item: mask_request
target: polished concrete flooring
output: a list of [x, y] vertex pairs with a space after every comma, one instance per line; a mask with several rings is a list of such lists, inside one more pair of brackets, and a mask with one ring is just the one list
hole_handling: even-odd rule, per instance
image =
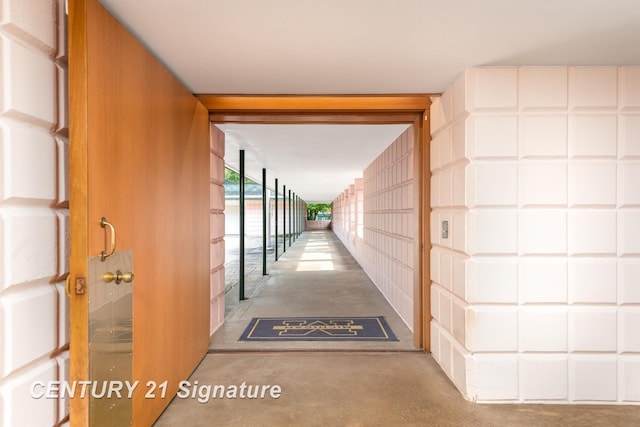
[[[499, 404], [482, 406], [465, 400], [430, 355], [414, 348], [409, 331], [333, 234], [326, 232], [306, 232], [271, 269], [270, 274], [249, 298], [235, 308], [226, 324], [211, 340], [210, 351], [189, 379], [190, 385], [170, 404], [155, 426], [498, 426], [640, 426], [640, 406]], [[238, 343], [237, 339], [251, 316], [305, 316], [385, 315], [401, 341], [387, 345], [361, 343]], [[209, 385], [225, 387], [226, 398], [210, 397]], [[249, 398], [258, 386], [258, 398]]]

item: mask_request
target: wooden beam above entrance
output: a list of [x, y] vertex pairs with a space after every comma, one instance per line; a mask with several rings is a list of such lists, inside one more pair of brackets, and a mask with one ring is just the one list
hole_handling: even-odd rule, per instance
[[309, 95], [291, 96], [269, 95], [223, 95], [201, 94], [196, 96], [205, 107], [212, 113], [226, 113], [251, 111], [255, 113], [352, 113], [390, 113], [419, 113], [429, 109], [430, 103], [430, 94], [408, 95], [343, 95], [335, 96]]
[[350, 124], [354, 125], [367, 124], [407, 124], [411, 123], [416, 119], [417, 113], [394, 113], [388, 112], [376, 113], [332, 113], [281, 113], [257, 114], [253, 112], [211, 112], [209, 116], [211, 122], [216, 123], [278, 124]]

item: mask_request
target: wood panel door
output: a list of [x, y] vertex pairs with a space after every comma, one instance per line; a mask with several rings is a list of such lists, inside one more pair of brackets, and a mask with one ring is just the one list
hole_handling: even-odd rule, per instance
[[[133, 380], [141, 381], [132, 398], [134, 425], [151, 425], [175, 394], [179, 381], [187, 378], [207, 352], [209, 332], [209, 122], [207, 109], [95, 0], [75, 0], [69, 3], [70, 201], [70, 381], [87, 380], [89, 361], [87, 308], [92, 289], [82, 289], [82, 280], [87, 278], [87, 259], [100, 254], [104, 247], [104, 229], [99, 225], [102, 216], [115, 226], [117, 236], [117, 248], [131, 250], [134, 256], [133, 309]], [[76, 395], [70, 402], [70, 421], [73, 426], [88, 425], [88, 401]], [[148, 381], [167, 384], [165, 398], [156, 390], [155, 398], [145, 399]]]

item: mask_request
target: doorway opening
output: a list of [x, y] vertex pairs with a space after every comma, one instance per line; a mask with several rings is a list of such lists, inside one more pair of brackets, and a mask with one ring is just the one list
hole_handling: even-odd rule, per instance
[[[263, 264], [271, 264], [286, 252], [305, 229], [331, 229], [331, 203], [356, 182], [362, 184], [364, 170], [386, 151], [411, 125], [404, 124], [262, 124], [227, 123], [214, 125], [225, 133], [225, 312], [229, 315], [238, 305], [239, 293], [248, 298], [270, 268], [262, 269]], [[353, 244], [346, 247], [353, 253], [356, 239], [364, 240], [363, 199], [347, 207], [350, 213], [339, 207], [336, 232], [341, 233]], [[389, 301], [404, 310], [401, 314], [410, 326], [412, 321], [411, 304], [402, 304], [391, 296]], [[405, 178], [395, 184], [400, 187], [408, 185], [405, 157], [395, 168], [404, 167]], [[241, 213], [243, 220], [242, 235], [244, 250], [239, 249]], [[407, 260], [398, 258], [398, 269], [410, 264]], [[397, 147], [409, 154], [411, 147], [407, 143]], [[267, 247], [267, 257], [263, 259], [262, 243]], [[410, 241], [409, 236], [397, 234], [401, 240]], [[362, 199], [363, 189], [359, 188], [358, 197]], [[345, 213], [349, 218], [348, 224], [344, 224]], [[239, 270], [239, 263], [244, 263], [244, 268]], [[241, 185], [240, 170], [244, 173]], [[242, 202], [240, 188], [244, 189]]]
[[411, 285], [413, 292], [413, 344], [417, 347], [429, 351], [429, 324], [430, 320], [429, 305], [429, 210], [429, 158], [429, 134], [424, 129], [429, 117], [430, 99], [428, 95], [402, 96], [237, 96], [198, 95], [199, 100], [207, 107], [210, 113], [210, 119], [213, 124], [283, 124], [291, 125], [310, 124], [358, 124], [362, 125], [389, 124], [407, 124], [413, 129], [410, 143], [413, 153], [411, 157], [413, 176], [413, 183], [410, 196], [415, 214], [410, 219], [414, 234], [413, 255], [413, 268], [411, 272]]

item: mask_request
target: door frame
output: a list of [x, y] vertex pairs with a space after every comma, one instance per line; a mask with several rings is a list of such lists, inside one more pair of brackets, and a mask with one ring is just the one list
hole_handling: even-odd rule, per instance
[[414, 296], [413, 319], [413, 338], [415, 346], [430, 352], [430, 323], [431, 319], [430, 300], [430, 155], [430, 138], [429, 125], [431, 97], [437, 94], [359, 95], [235, 95], [195, 94], [196, 98], [208, 109], [211, 123], [284, 124], [409, 124], [414, 126], [413, 157], [414, 182], [413, 197], [417, 211], [413, 223], [418, 240], [414, 253], [414, 269], [413, 282]]

